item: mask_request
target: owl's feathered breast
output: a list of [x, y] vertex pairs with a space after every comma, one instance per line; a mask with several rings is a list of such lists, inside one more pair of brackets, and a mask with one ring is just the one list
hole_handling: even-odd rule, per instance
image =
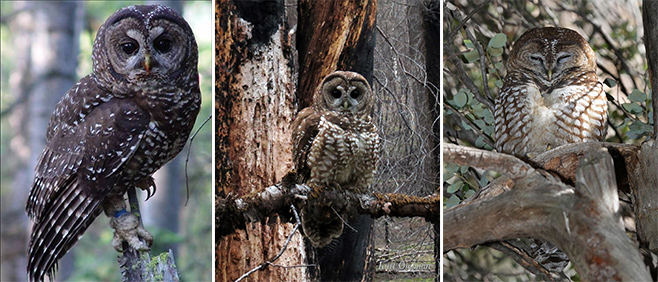
[[297, 146], [295, 147], [296, 165], [297, 171], [306, 174], [304, 178], [314, 183], [326, 185], [337, 184], [346, 189], [360, 191], [364, 190], [370, 183], [374, 173], [379, 150], [379, 137], [375, 126], [369, 116], [345, 115], [329, 111], [323, 113], [300, 113], [300, 116], [307, 114], [305, 121], [313, 121], [306, 125], [306, 129], [297, 132], [304, 132], [300, 138], [295, 138]]
[[550, 85], [544, 85], [532, 79], [526, 74], [515, 72], [507, 74], [500, 96], [496, 99], [496, 147], [500, 151], [517, 155], [540, 152], [565, 144], [589, 141], [599, 141], [605, 136], [606, 100], [601, 83], [597, 81], [596, 74], [592, 72], [586, 72], [557, 81]]

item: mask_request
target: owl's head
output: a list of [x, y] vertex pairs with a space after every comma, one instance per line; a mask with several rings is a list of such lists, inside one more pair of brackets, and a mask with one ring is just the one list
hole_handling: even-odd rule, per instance
[[570, 74], [576, 72], [596, 71], [596, 55], [586, 40], [577, 32], [571, 29], [556, 27], [543, 27], [532, 29], [523, 34], [516, 42], [513, 46], [508, 61], [508, 70], [513, 71], [517, 71], [530, 72], [543, 83], [549, 85], [553, 82], [561, 80], [566, 74]]
[[365, 113], [369, 114], [371, 110], [371, 106], [372, 92], [369, 84], [363, 76], [355, 72], [343, 71], [335, 71], [325, 77], [320, 85], [316, 90], [314, 104], [319, 106], [324, 109], [328, 109], [340, 113]]
[[93, 46], [93, 71], [102, 86], [116, 88], [117, 84], [132, 88], [158, 83], [175, 83], [180, 80], [186, 81], [193, 76], [198, 76], [197, 67], [198, 56], [197, 45], [191, 28], [179, 13], [167, 7], [158, 5], [138, 5], [122, 8], [109, 17], [99, 30]]

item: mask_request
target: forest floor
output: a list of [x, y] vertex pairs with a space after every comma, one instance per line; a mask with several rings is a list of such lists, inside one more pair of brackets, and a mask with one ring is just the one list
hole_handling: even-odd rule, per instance
[[434, 232], [432, 224], [428, 223], [424, 219], [416, 218], [380, 218], [375, 221], [374, 235], [375, 241], [376, 273], [374, 277], [374, 281], [434, 281], [435, 274], [434, 253]]

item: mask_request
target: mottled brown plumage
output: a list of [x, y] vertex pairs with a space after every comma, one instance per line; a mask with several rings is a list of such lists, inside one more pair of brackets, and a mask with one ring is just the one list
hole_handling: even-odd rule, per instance
[[564, 144], [604, 140], [607, 126], [607, 100], [603, 88], [596, 75], [596, 55], [585, 39], [576, 32], [570, 29], [553, 27], [534, 28], [523, 34], [512, 47], [507, 65], [507, 71], [501, 91], [495, 102], [495, 146], [498, 151], [522, 157], [532, 154], [538, 154]]
[[[495, 146], [498, 151], [524, 158], [530, 157], [565, 144], [582, 142], [603, 141], [607, 127], [607, 100], [603, 87], [596, 74], [596, 55], [585, 39], [574, 30], [556, 27], [543, 27], [529, 30], [520, 37], [513, 46], [507, 64], [507, 71], [501, 91], [495, 102]], [[568, 257], [551, 243], [532, 239], [528, 253], [547, 270], [561, 273], [568, 262]]]
[[[365, 78], [354, 72], [337, 71], [324, 78], [314, 94], [313, 105], [301, 111], [293, 123], [293, 155], [295, 168], [300, 177], [300, 182], [319, 187], [333, 188], [355, 192], [366, 192], [375, 172], [379, 153], [379, 137], [376, 126], [372, 122], [373, 96], [371, 88]], [[345, 205], [341, 203], [332, 203], [326, 199], [309, 197], [306, 205], [302, 210], [302, 225], [304, 233], [315, 247], [323, 247], [342, 234], [343, 224], [340, 216]]]
[[154, 5], [126, 7], [113, 14], [100, 28], [93, 46], [93, 72], [82, 79], [67, 92], [55, 109], [47, 129], [46, 146], [38, 161], [35, 178], [26, 207], [27, 213], [34, 221], [29, 247], [28, 274], [30, 280], [43, 281], [45, 274], [53, 278], [58, 261], [79, 239], [95, 218], [103, 211], [112, 218], [111, 223], [116, 230], [113, 246], [127, 240], [133, 248], [144, 249], [150, 247], [138, 239], [145, 239], [149, 245], [150, 234], [140, 227], [122, 228], [128, 223], [134, 223], [134, 215], [125, 212], [124, 192], [134, 187], [150, 190], [155, 189], [151, 175], [180, 152], [186, 142], [199, 110], [200, 96], [197, 62], [198, 52], [193, 33], [186, 21], [178, 13], [166, 7]]

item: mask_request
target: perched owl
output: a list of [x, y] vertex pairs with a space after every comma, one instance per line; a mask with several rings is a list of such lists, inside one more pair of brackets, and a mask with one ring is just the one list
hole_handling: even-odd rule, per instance
[[[313, 105], [301, 111], [293, 123], [293, 155], [296, 172], [301, 176], [299, 182], [317, 186], [355, 192], [366, 192], [373, 179], [379, 154], [379, 137], [376, 126], [372, 123], [373, 95], [370, 86], [364, 77], [355, 72], [337, 71], [325, 77], [314, 93]], [[342, 213], [345, 207], [344, 203], [335, 203], [321, 197], [308, 196], [307, 203], [301, 212], [302, 229], [314, 247], [322, 247], [341, 235], [343, 230]]]
[[[513, 46], [507, 64], [507, 71], [501, 91], [495, 102], [495, 146], [498, 151], [524, 158], [539, 154], [564, 144], [603, 140], [607, 129], [607, 101], [603, 88], [596, 75], [596, 55], [585, 39], [573, 30], [555, 27], [533, 28], [522, 35]], [[550, 243], [532, 239], [526, 251], [546, 269], [560, 273], [569, 262], [566, 255]]]
[[[198, 113], [200, 105], [200, 93], [197, 66], [198, 54], [196, 41], [189, 25], [178, 13], [165, 6], [129, 6], [116, 12], [99, 29], [93, 47], [93, 72], [83, 78], [67, 92], [55, 109], [47, 129], [46, 146], [38, 161], [35, 178], [26, 207], [27, 213], [34, 223], [29, 245], [28, 274], [30, 281], [42, 281], [47, 274], [52, 280], [59, 259], [75, 244], [95, 218], [103, 211], [111, 218], [110, 223], [115, 230], [113, 245], [117, 249], [124, 240], [136, 249], [148, 249], [152, 238], [139, 224], [137, 218], [126, 210], [124, 195], [128, 189], [137, 187], [151, 191], [155, 189], [152, 174], [179, 153], [185, 144]], [[140, 238], [146, 240], [148, 244], [141, 242]]]
[[603, 88], [596, 75], [596, 56], [586, 40], [575, 31], [566, 28], [550, 27], [532, 29], [523, 34], [513, 46], [507, 64], [507, 71], [501, 91], [495, 102], [495, 146], [498, 151], [526, 158], [530, 154], [538, 154], [564, 144], [603, 140], [607, 129], [607, 101]]

